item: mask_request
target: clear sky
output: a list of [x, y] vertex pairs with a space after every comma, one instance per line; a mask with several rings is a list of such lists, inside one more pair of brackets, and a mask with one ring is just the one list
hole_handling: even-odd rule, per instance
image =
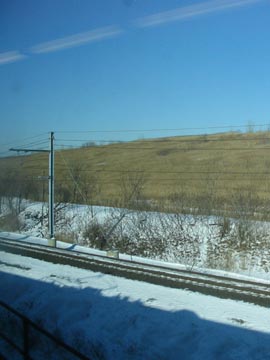
[[[270, 123], [270, 2], [266, 0], [213, 0], [207, 1], [163, 0], [0, 0], [0, 113], [1, 125], [0, 144], [18, 145], [27, 137], [50, 131], [141, 130], [132, 133], [134, 137], [167, 136], [166, 132], [143, 132], [148, 129], [201, 128], [200, 133], [210, 132], [212, 127], [234, 126]], [[87, 133], [87, 139], [103, 138], [128, 139], [132, 135], [123, 133]], [[195, 130], [179, 130], [175, 135], [195, 132]]]

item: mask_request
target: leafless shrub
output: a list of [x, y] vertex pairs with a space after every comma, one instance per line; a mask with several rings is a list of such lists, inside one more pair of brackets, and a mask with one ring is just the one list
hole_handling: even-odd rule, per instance
[[96, 220], [87, 224], [84, 229], [82, 234], [83, 238], [83, 243], [88, 246], [90, 247], [97, 248], [103, 250], [107, 248], [107, 245], [106, 234], [108, 230], [108, 226], [105, 222], [105, 225], [100, 223]]
[[222, 240], [225, 236], [229, 235], [232, 229], [232, 220], [225, 216], [221, 217], [220, 216], [218, 224], [219, 226], [219, 235], [221, 238]]

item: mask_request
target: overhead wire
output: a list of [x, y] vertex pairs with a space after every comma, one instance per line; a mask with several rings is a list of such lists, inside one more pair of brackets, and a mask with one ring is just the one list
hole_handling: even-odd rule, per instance
[[46, 131], [45, 133], [41, 133], [36, 135], [17, 140], [12, 140], [14, 141], [9, 142], [2, 144], [4, 143], [0, 143], [0, 146], [6, 146], [16, 143], [27, 140], [30, 140], [34, 138], [40, 137], [45, 135], [49, 135], [48, 134]]
[[48, 144], [48, 141], [46, 140], [39, 140], [41, 141], [32, 142], [24, 144], [22, 144], [15, 147], [17, 148], [24, 148], [34, 146], [46, 144]]
[[[111, 142], [103, 141], [102, 144], [98, 144], [87, 146], [75, 146], [72, 144], [60, 144], [56, 142], [55, 147], [60, 150], [65, 148], [68, 149], [81, 149], [83, 148], [99, 150], [106, 150], [110, 151], [115, 150], [132, 150], [139, 151], [143, 150], [166, 151], [178, 152], [197, 151], [255, 151], [259, 151], [270, 150], [270, 146], [264, 146], [270, 143], [270, 138], [264, 138], [242, 139], [238, 138], [236, 139], [213, 139], [201, 140], [197, 139], [183, 140], [140, 140], [124, 142], [114, 141], [116, 142]], [[256, 141], [260, 143], [252, 145], [236, 147], [207, 147], [203, 146], [207, 143], [230, 142], [235, 142], [239, 142]], [[171, 148], [161, 148], [154, 145], [158, 143], [159, 145], [160, 143], [169, 144], [175, 145], [175, 147]], [[183, 144], [193, 144], [196, 143], [202, 145], [202, 146], [193, 147], [191, 146], [184, 147], [178, 147]], [[150, 146], [144, 146], [148, 144]], [[177, 148], [176, 145], [179, 145]]]
[[103, 172], [108, 173], [117, 173], [126, 174], [130, 173], [141, 174], [202, 174], [207, 175], [212, 174], [221, 175], [219, 174], [226, 175], [259, 175], [257, 176], [266, 175], [270, 175], [270, 172], [262, 172], [230, 171], [200, 171], [202, 170], [196, 171], [187, 171], [181, 170], [183, 171], [161, 170], [145, 170], [131, 169], [127, 170], [119, 169], [82, 169], [79, 171], [84, 172], [90, 172], [99, 173]]
[[[247, 125], [230, 125], [228, 126], [220, 126], [180, 128], [167, 128], [145, 129], [131, 129], [109, 130], [99, 130], [77, 131], [60, 131], [54, 132], [61, 134], [73, 134], [106, 133], [119, 133], [148, 132], [154, 132], [183, 131], [215, 129], [224, 129], [243, 128]], [[44, 140], [27, 143], [22, 143], [20, 147], [34, 146], [41, 143], [46, 144], [49, 138], [49, 134], [47, 131], [46, 133], [42, 133], [32, 136], [24, 138], [23, 141], [28, 140], [34, 139], [42, 136], [47, 135], [45, 142]], [[149, 140], [141, 139], [139, 140], [132, 140], [134, 141], [138, 141], [146, 143], [151, 141], [152, 142], [168, 142], [172, 143], [175, 140], [167, 139], [168, 140], [161, 139], [157, 139]], [[97, 140], [101, 143], [106, 144], [126, 143], [126, 141], [120, 140]], [[69, 140], [61, 138], [56, 141], [65, 141], [78, 142], [83, 141], [90, 142], [94, 140], [90, 139], [69, 139]], [[176, 141], [180, 143], [183, 142], [200, 142], [200, 139], [183, 139]], [[227, 140], [231, 141], [260, 140], [260, 139], [256, 138], [242, 139], [233, 139]], [[267, 126], [269, 129], [269, 124], [254, 124], [253, 126], [254, 128], [263, 127]], [[204, 137], [208, 135], [222, 135], [222, 133], [216, 134], [208, 134], [204, 133], [199, 135], [186, 135], [189, 136], [200, 136]], [[226, 141], [226, 139], [204, 139], [209, 142], [218, 141]], [[9, 145], [14, 144], [15, 141], [0, 144], [0, 146], [5, 146]], [[63, 144], [62, 145], [56, 144], [56, 146], [67, 147], [72, 146]], [[269, 140], [268, 138], [263, 137], [261, 140]], [[219, 149], [222, 150], [229, 150], [227, 149]], [[234, 150], [239, 150], [237, 149], [231, 149]]]
[[[259, 151], [270, 150], [270, 147], [247, 147], [243, 148], [178, 148], [170, 149], [174, 152], [179, 151], [179, 152], [200, 151], [256, 151], [254, 150]], [[98, 146], [99, 149], [111, 151], [116, 150], [133, 150], [137, 151], [146, 150], [153, 150], [158, 151], [156, 150], [162, 151], [163, 149], [158, 149], [155, 147], [149, 147], [127, 146], [117, 146], [107, 147], [103, 145]], [[71, 149], [77, 149], [77, 146], [76, 148], [71, 146], [72, 145], [67, 145], [65, 146]], [[171, 150], [169, 149], [164, 149], [166, 150]]]
[[[178, 128], [163, 128], [141, 129], [130, 129], [108, 130], [91, 130], [79, 131], [75, 130], [71, 131], [56, 131], [55, 134], [64, 134], [77, 133], [81, 134], [92, 133], [124, 133], [145, 132], [158, 132], [179, 131], [183, 131], [204, 130], [225, 129], [246, 128], [247, 126], [246, 124], [242, 125], [232, 125], [218, 126], [200, 127]], [[255, 129], [259, 127], [267, 127], [267, 129], [270, 125], [269, 123], [265, 123], [267, 124], [252, 124], [253, 129]]]
[[[245, 141], [270, 141], [270, 137], [244, 137], [245, 135], [244, 133], [242, 138], [221, 138], [215, 139], [207, 138], [207, 136], [213, 136], [213, 134], [207, 135], [201, 134], [203, 135], [195, 135], [179, 136], [178, 139], [164, 138], [142, 139], [131, 140], [127, 141], [119, 140], [110, 140], [88, 139], [65, 139], [57, 138], [56, 142], [66, 141], [73, 142], [80, 142], [85, 141], [86, 143], [81, 145], [82, 148], [87, 147], [98, 147], [99, 143], [111, 145], [115, 144], [119, 144], [123, 145], [127, 143], [152, 143], [150, 144], [157, 143], [170, 143], [174, 144], [194, 142], [222, 142]], [[189, 139], [189, 137], [196, 137], [199, 139]], [[222, 136], [224, 134], [214, 134], [218, 136]], [[89, 146], [87, 143], [90, 143]]]
[[[165, 185], [170, 182], [203, 181], [214, 181], [218, 182], [227, 181], [238, 181], [238, 178], [228, 178], [229, 175], [242, 176], [246, 176], [240, 180], [243, 181], [267, 181], [267, 179], [258, 177], [270, 175], [270, 172], [224, 171], [190, 171], [146, 170], [137, 170], [97, 169], [81, 169], [82, 172], [102, 173], [133, 174], [144, 173], [145, 175], [154, 174], [160, 174], [197, 175], [208, 175], [211, 177], [203, 178], [202, 177], [196, 178], [192, 177], [184, 178], [148, 178], [147, 181], [156, 181], [160, 184]], [[175, 143], [179, 144], [184, 143], [206, 142], [233, 141], [270, 141], [270, 138], [266, 137], [241, 138], [225, 139], [207, 139], [203, 133], [200, 139], [184, 139], [178, 140], [172, 139], [135, 140], [144, 143]], [[225, 151], [246, 150], [250, 151], [263, 150], [268, 150], [270, 147], [255, 148], [253, 147], [243, 148], [215, 148], [211, 149], [199, 148], [192, 148], [179, 148], [175, 150], [187, 151], [196, 150], [200, 151], [205, 150], [211, 150], [215, 151], [220, 150]], [[22, 147], [42, 145], [46, 143], [48, 144], [48, 138], [46, 141], [43, 139], [21, 145]], [[111, 149], [113, 148], [128, 149], [132, 148], [137, 150], [139, 147], [131, 147], [128, 141], [129, 147], [125, 146], [126, 142], [125, 142], [119, 146], [107, 147]], [[28, 168], [26, 164], [24, 167], [25, 170], [44, 171], [44, 167], [34, 166]], [[32, 164], [36, 164], [40, 165], [40, 160], [27, 157], [27, 163], [32, 162]], [[146, 131], [154, 131], [158, 130], [162, 131], [177, 130], [181, 129], [149, 129]], [[156, 150], [158, 148], [151, 146], [153, 147], [140, 147], [139, 149]], [[109, 184], [115, 181], [120, 181], [120, 179], [110, 179], [107, 183]], [[71, 172], [65, 159], [65, 168], [69, 172]], [[80, 141], [83, 139], [69, 139], [67, 141]], [[214, 178], [210, 175], [222, 175], [222, 177]], [[59, 163], [56, 170], [63, 168]], [[64, 139], [57, 139], [56, 142], [65, 141]], [[74, 177], [71, 173], [71, 181], [75, 181]], [[106, 147], [98, 145], [98, 148], [105, 149]], [[106, 143], [110, 140], [100, 140]], [[63, 153], [59, 152], [61, 157], [63, 157]], [[264, 126], [270, 124], [265, 124], [257, 126]], [[62, 143], [62, 145], [56, 144], [56, 146], [64, 146]], [[136, 130], [127, 130], [131, 132]], [[89, 131], [92, 132], [100, 132], [98, 131]], [[213, 127], [217, 129], [221, 127]], [[62, 134], [66, 132], [58, 132]], [[115, 141], [115, 143], [119, 143], [119, 141]]]

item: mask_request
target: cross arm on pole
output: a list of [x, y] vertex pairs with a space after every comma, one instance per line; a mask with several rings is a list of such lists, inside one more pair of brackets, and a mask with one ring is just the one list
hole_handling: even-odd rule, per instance
[[10, 148], [9, 151], [24, 152], [44, 152], [49, 153], [50, 151], [50, 150], [34, 149], [26, 149], [14, 148]]

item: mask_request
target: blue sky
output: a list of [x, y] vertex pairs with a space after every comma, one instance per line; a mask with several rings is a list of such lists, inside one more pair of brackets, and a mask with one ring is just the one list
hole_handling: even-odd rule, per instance
[[[212, 132], [211, 128], [227, 126], [224, 130], [246, 124], [270, 124], [270, 43], [269, 0], [214, 0], [207, 1], [147, 0], [98, 0], [86, 1], [56, 0], [40, 1], [0, 0], [0, 89], [1, 105], [0, 109], [1, 125], [0, 144], [18, 145], [27, 137], [50, 131], [80, 131], [141, 129], [132, 133], [81, 133], [88, 139], [128, 139], [134, 137], [165, 136], [169, 134], [205, 133]], [[143, 132], [144, 129], [164, 129], [201, 128], [197, 130], [184, 130], [176, 132]]]

